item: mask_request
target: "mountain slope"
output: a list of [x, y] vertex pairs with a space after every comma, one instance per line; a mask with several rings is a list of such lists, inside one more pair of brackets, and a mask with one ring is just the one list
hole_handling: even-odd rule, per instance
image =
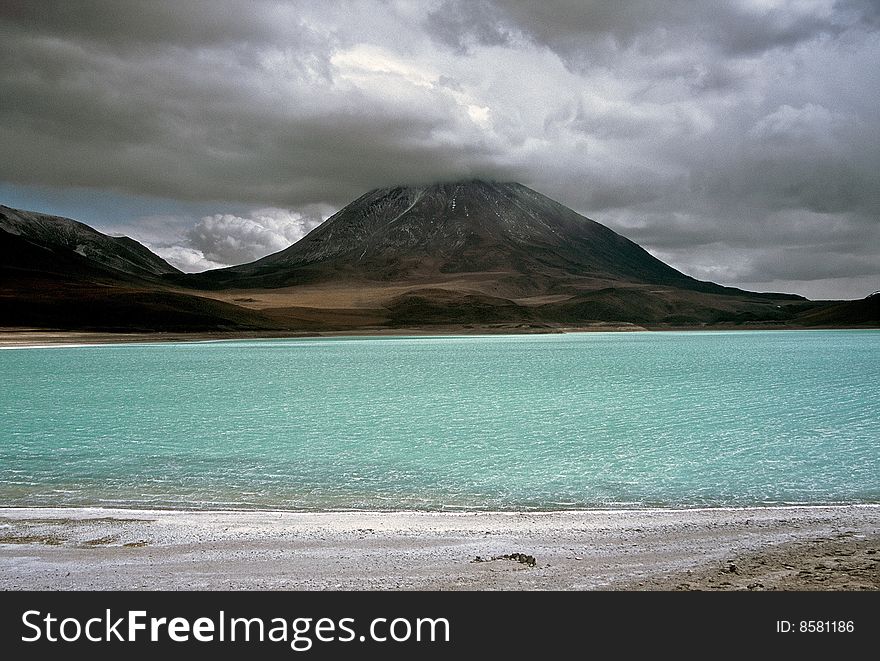
[[133, 276], [151, 278], [181, 272], [129, 237], [110, 237], [82, 223], [70, 219], [14, 209], [0, 205], [0, 246], [4, 266], [43, 271], [58, 271], [69, 274], [73, 265], [80, 271], [112, 271]]
[[186, 292], [174, 291], [164, 284], [162, 279], [180, 272], [142, 245], [126, 237], [109, 237], [78, 221], [0, 206], [0, 327], [26, 327], [126, 331], [187, 331], [255, 329], [276, 328], [275, 324], [260, 312]]
[[621, 282], [660, 285], [718, 294], [744, 294], [738, 290], [696, 280], [668, 266], [625, 237], [520, 184], [472, 181], [419, 187], [397, 187], [373, 190], [354, 201], [291, 247], [252, 263], [188, 277], [195, 286], [274, 287], [348, 279], [402, 282], [468, 273], [494, 273], [505, 282], [507, 295], [538, 295], [558, 291], [562, 283], [578, 289], [599, 287]]
[[668, 266], [628, 239], [519, 184], [470, 181], [451, 184], [380, 189], [364, 194], [291, 247], [252, 263], [198, 274], [181, 274], [131, 239], [113, 239], [73, 221], [0, 207], [0, 325], [103, 330], [176, 330], [370, 331], [419, 328], [455, 331], [543, 331], [611, 325], [625, 327], [737, 327], [878, 326], [877, 296], [861, 302], [812, 302], [795, 295], [751, 292], [698, 281]]
[[248, 264], [174, 278], [177, 282], [231, 301], [245, 299], [256, 309], [266, 309], [279, 321], [294, 313], [301, 319], [307, 309], [325, 309], [327, 324], [352, 323], [355, 318], [375, 326], [523, 324], [540, 327], [601, 322], [680, 325], [724, 323], [789, 323], [799, 311], [782, 305], [805, 301], [796, 295], [754, 293], [696, 280], [661, 262], [632, 241], [521, 184], [475, 181], [377, 189], [359, 197], [291, 247]]

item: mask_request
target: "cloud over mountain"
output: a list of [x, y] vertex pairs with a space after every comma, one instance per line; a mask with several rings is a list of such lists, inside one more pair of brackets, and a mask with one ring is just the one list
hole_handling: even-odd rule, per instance
[[229, 265], [252, 261], [269, 254], [282, 250], [298, 240], [324, 220], [320, 215], [308, 216], [282, 209], [262, 209], [252, 213], [250, 217], [244, 218], [231, 214], [219, 214], [203, 217], [188, 234], [191, 245], [211, 261]]
[[[214, 2], [87, 0], [75, 3], [11, 0], [0, 6], [0, 151], [0, 180], [19, 187], [102, 191], [101, 195], [144, 196], [215, 205], [207, 220], [181, 222], [175, 249], [219, 263], [247, 258], [287, 240], [309, 224], [258, 217], [260, 208], [305, 209], [314, 204], [338, 207], [372, 187], [476, 177], [521, 181], [624, 233], [689, 272], [707, 268], [730, 274], [729, 284], [768, 282], [856, 297], [880, 272], [864, 264], [880, 264], [880, 119], [876, 109], [880, 84], [880, 5], [870, 0], [738, 0], [717, 4], [678, 0], [618, 2], [436, 0], [426, 3], [367, 0], [358, 3], [221, 0]], [[789, 257], [824, 253], [833, 267], [810, 268], [812, 260]]]

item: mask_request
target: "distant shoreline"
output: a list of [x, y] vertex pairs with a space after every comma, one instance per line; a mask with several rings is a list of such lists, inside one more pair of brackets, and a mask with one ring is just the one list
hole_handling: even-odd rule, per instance
[[466, 326], [428, 326], [401, 328], [356, 329], [318, 332], [274, 331], [153, 332], [106, 332], [29, 329], [0, 329], [0, 349], [16, 348], [71, 347], [75, 346], [175, 342], [207, 342], [228, 340], [293, 339], [331, 337], [387, 337], [410, 336], [440, 337], [454, 335], [534, 335], [604, 332], [703, 332], [760, 331], [879, 330], [880, 326], [853, 326], [801, 327], [766, 325], [665, 326], [661, 327], [611, 323], [586, 326], [532, 327], [520, 325]]
[[880, 590], [880, 505], [843, 505], [708, 509], [592, 510], [561, 512], [336, 512], [135, 510], [91, 508], [0, 508], [0, 589], [65, 590], [93, 589], [372, 590], [475, 590]]

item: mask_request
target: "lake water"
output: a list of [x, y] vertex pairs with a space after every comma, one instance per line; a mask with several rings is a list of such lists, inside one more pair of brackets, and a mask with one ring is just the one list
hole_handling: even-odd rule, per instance
[[568, 509], [602, 507], [687, 507], [880, 502], [880, 331], [598, 333], [558, 335], [273, 340], [0, 350], [0, 506], [113, 506], [174, 508], [397, 509]]

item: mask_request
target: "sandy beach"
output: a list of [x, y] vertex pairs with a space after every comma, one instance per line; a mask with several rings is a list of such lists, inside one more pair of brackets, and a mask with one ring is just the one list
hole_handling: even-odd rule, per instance
[[377, 590], [880, 590], [880, 505], [681, 510], [609, 510], [539, 513], [486, 513], [361, 512], [307, 513], [273, 511], [231, 512], [11, 508], [0, 510], [0, 585], [1, 589], [66, 590], [90, 589]]
[[291, 339], [309, 337], [372, 337], [506, 334], [533, 334], [618, 331], [625, 332], [646, 331], [645, 327], [631, 324], [595, 323], [578, 326], [535, 327], [519, 324], [471, 325], [435, 325], [428, 327], [375, 328], [315, 332], [273, 331], [162, 332], [111, 332], [0, 328], [0, 349], [62, 347], [93, 345], [156, 343], [167, 342], [202, 342], [263, 339]]
[[315, 336], [309, 333], [235, 332], [174, 333], [150, 332], [115, 333], [107, 332], [49, 330], [22, 330], [0, 329], [0, 349], [62, 347], [93, 345], [128, 344], [170, 342], [197, 342], [244, 339], [261, 339], [303, 337]]
[[710, 326], [646, 326], [624, 323], [597, 323], [574, 326], [533, 326], [522, 324], [462, 325], [440, 325], [392, 328], [366, 328], [331, 331], [227, 331], [205, 332], [114, 332], [31, 329], [0, 329], [0, 349], [60, 347], [70, 346], [178, 342], [200, 342], [265, 339], [291, 339], [309, 337], [379, 337], [414, 336], [536, 334], [609, 332], [690, 331], [716, 331], [720, 332], [766, 330], [871, 330], [870, 326], [845, 326], [801, 328], [775, 324], [714, 324]]

